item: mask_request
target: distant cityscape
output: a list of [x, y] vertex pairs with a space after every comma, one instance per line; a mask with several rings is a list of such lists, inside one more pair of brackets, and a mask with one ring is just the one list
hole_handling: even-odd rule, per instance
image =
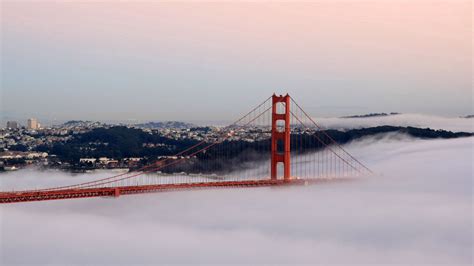
[[[29, 118], [27, 121], [26, 128], [30, 130], [37, 130], [41, 128], [41, 125], [36, 118]], [[7, 121], [6, 128], [9, 129], [13, 130], [17, 129], [21, 127], [19, 123], [16, 121]]]
[[[70, 171], [76, 171], [80, 172], [97, 169], [114, 169], [119, 168], [134, 170], [160, 159], [178, 159], [173, 155], [201, 141], [212, 143], [222, 136], [223, 127], [215, 126], [198, 126], [188, 123], [175, 121], [161, 122], [152, 122], [137, 124], [110, 124], [92, 121], [80, 121], [74, 120], [58, 125], [43, 127], [37, 118], [29, 118], [24, 126], [16, 121], [8, 121], [5, 128], [0, 128], [0, 171], [12, 171], [23, 168], [30, 167], [55, 168]], [[381, 126], [375, 127], [339, 131], [334, 129], [324, 131], [339, 144], [344, 144], [363, 137], [387, 133], [402, 133], [417, 138], [455, 138], [473, 136], [471, 132], [454, 132], [408, 127]], [[270, 128], [261, 126], [248, 126], [234, 130], [231, 136], [226, 136], [226, 141], [231, 143], [244, 144], [251, 150], [257, 145], [269, 147]], [[305, 135], [309, 138], [317, 137], [318, 131], [294, 126], [292, 130], [292, 135]], [[316, 143], [307, 140], [305, 149], [316, 150], [322, 147], [309, 143]], [[363, 116], [354, 116], [358, 118], [375, 116], [372, 114]], [[234, 150], [236, 154], [243, 151]]]
[[[122, 155], [111, 157], [92, 157], [70, 158], [60, 150], [57, 155], [50, 153], [57, 147], [62, 147], [68, 144], [76, 137], [95, 130], [105, 130], [109, 134], [129, 134], [134, 136], [142, 132], [152, 136], [159, 136], [162, 142], [155, 141], [139, 143], [143, 150], [156, 150], [153, 154], [155, 159], [160, 158], [171, 157], [172, 151], [179, 149], [181, 145], [203, 141], [212, 141], [218, 138], [222, 128], [213, 126], [199, 127], [189, 123], [173, 121], [163, 122], [152, 122], [133, 125], [111, 124], [89, 121], [69, 121], [65, 123], [48, 127], [42, 127], [39, 121], [35, 118], [29, 118], [24, 127], [16, 121], [8, 121], [5, 128], [0, 128], [0, 171], [11, 171], [30, 166], [50, 167], [71, 170], [97, 169], [104, 168], [135, 168], [144, 164], [150, 159], [142, 156], [126, 157]], [[261, 140], [270, 136], [268, 132], [256, 128], [252, 130], [241, 130], [226, 139], [229, 141], [241, 141], [252, 142]], [[79, 149], [90, 155], [92, 150], [108, 150], [109, 143], [99, 138], [89, 143], [81, 143]]]

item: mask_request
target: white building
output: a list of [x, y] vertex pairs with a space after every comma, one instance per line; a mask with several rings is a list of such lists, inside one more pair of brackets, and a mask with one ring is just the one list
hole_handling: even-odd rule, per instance
[[33, 130], [39, 129], [39, 124], [36, 118], [30, 118], [29, 120], [28, 118], [27, 125], [28, 129], [32, 129]]
[[90, 163], [94, 164], [97, 160], [98, 159], [92, 158], [80, 158], [80, 163]]

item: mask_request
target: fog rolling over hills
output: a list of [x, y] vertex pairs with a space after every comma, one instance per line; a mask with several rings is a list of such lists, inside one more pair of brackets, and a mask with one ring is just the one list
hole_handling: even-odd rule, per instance
[[381, 126], [385, 126], [385, 125], [406, 127], [429, 128], [437, 130], [444, 130], [456, 132], [474, 132], [474, 123], [472, 119], [469, 119], [469, 116], [463, 117], [448, 117], [414, 113], [410, 114], [376, 115], [361, 115], [355, 116], [353, 115], [339, 118], [315, 117], [314, 119], [320, 124], [327, 128], [334, 129], [346, 129], [363, 128]]
[[[472, 265], [472, 235], [472, 157], [473, 137], [444, 140], [417, 140], [393, 133], [382, 138], [365, 138], [346, 145], [346, 149], [374, 170], [375, 176], [351, 182], [286, 188], [223, 189], [160, 193], [121, 197], [117, 199], [98, 198], [5, 205], [0, 206], [1, 218], [1, 264], [64, 264], [73, 262], [79, 264], [95, 264], [224, 263], [230, 261], [237, 263], [379, 264], [421, 264]], [[3, 184], [6, 180], [17, 179], [27, 185], [50, 182], [54, 180], [88, 179], [87, 175], [72, 177], [60, 172], [24, 170], [0, 176]]]

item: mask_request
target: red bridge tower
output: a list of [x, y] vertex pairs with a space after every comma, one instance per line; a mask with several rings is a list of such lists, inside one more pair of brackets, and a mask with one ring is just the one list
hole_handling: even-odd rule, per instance
[[271, 156], [271, 179], [276, 180], [278, 176], [278, 164], [282, 162], [284, 171], [283, 177], [285, 181], [290, 181], [291, 177], [290, 166], [290, 132], [291, 134], [290, 125], [290, 97], [287, 93], [285, 96], [278, 96], [274, 94], [272, 97], [272, 125]]

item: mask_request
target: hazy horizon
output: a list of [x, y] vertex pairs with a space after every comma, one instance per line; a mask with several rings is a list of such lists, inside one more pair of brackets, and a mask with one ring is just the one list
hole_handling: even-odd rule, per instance
[[[420, 114], [395, 114], [397, 115], [380, 116], [357, 118], [331, 117], [312, 117], [318, 124], [324, 128], [329, 129], [343, 130], [365, 128], [380, 126], [416, 127], [421, 128], [430, 128], [436, 130], [445, 130], [455, 132], [474, 132], [474, 118], [439, 116]], [[227, 126], [236, 120], [204, 121], [196, 121], [182, 120], [178, 122], [183, 122], [198, 126]], [[86, 121], [99, 122], [112, 125], [117, 124], [132, 125], [149, 122], [168, 122], [156, 120], [152, 121], [148, 120], [138, 121], [140, 120], [105, 120], [100, 121], [92, 120], [81, 120]], [[60, 125], [70, 120], [60, 120], [52, 121], [39, 119], [39, 122], [45, 127]], [[25, 126], [26, 120], [22, 121], [17, 121], [21, 126]], [[0, 128], [6, 125], [0, 120]]]

